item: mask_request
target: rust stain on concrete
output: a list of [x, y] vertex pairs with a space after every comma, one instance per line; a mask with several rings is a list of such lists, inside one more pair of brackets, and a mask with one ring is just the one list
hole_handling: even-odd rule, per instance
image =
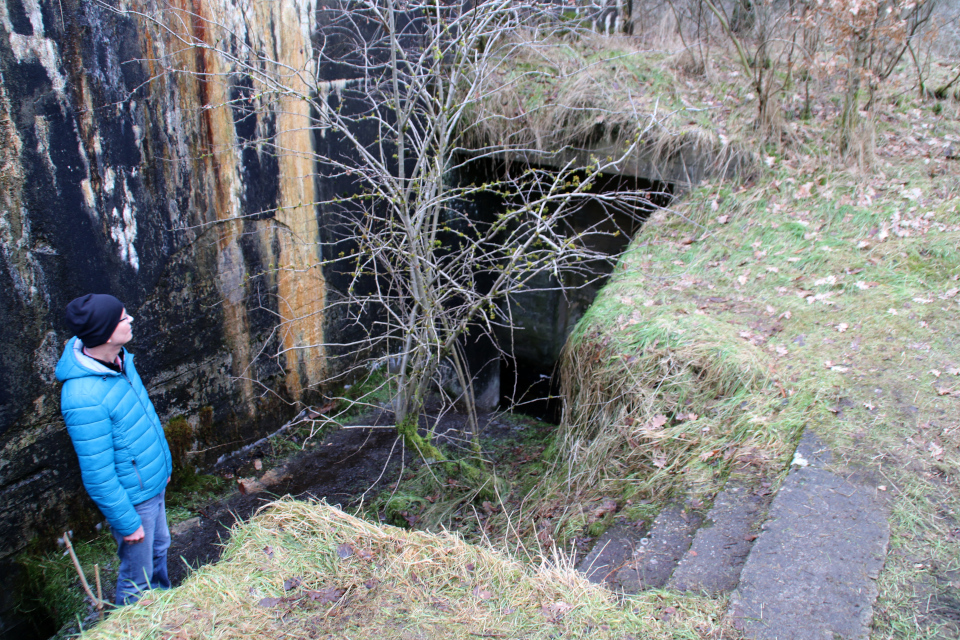
[[302, 20], [296, 2], [258, 5], [279, 14], [262, 18], [279, 24], [273, 32], [280, 37], [273, 47], [288, 70], [275, 69], [292, 91], [281, 98], [277, 118], [277, 146], [280, 152], [280, 201], [276, 216], [279, 245], [277, 283], [279, 298], [279, 311], [282, 316], [282, 342], [286, 357], [289, 391], [299, 396], [305, 388], [316, 385], [323, 380], [325, 372], [323, 325], [325, 298], [325, 284], [320, 264], [321, 250], [315, 202], [314, 161], [309, 101], [296, 97], [310, 95], [302, 74], [312, 74], [311, 42], [305, 41]]
[[[306, 79], [314, 75], [312, 50], [313, 10], [312, 2], [257, 3], [241, 8], [224, 0], [176, 0], [163, 15], [165, 29], [154, 29], [154, 50], [179, 51], [175, 64], [187, 74], [177, 74], [182, 113], [199, 115], [193, 149], [194, 180], [204, 181], [196, 185], [191, 199], [199, 207], [209, 206], [202, 220], [216, 225], [219, 278], [227, 333], [232, 346], [234, 375], [241, 379], [249, 412], [253, 411], [254, 387], [251, 366], [257, 355], [251, 342], [245, 302], [247, 274], [239, 242], [244, 229], [240, 175], [241, 159], [228, 88], [237, 68], [213, 49], [222, 47], [228, 26], [255, 50], [269, 53], [278, 65], [262, 59], [249, 62], [280, 79], [288, 90], [274, 102], [279, 173], [278, 203], [272, 220], [258, 221], [256, 231], [260, 252], [268, 258], [275, 271], [270, 275], [277, 288], [280, 338], [288, 393], [299, 399], [305, 390], [317, 387], [325, 378], [324, 326], [325, 282], [320, 264], [322, 258], [316, 207], [314, 156], [309, 102], [297, 96], [311, 95]], [[207, 43], [210, 50], [201, 47], [185, 48], [179, 38]], [[264, 91], [254, 77], [256, 93]], [[238, 34], [238, 24], [247, 32]], [[262, 109], [267, 100], [257, 100]]]

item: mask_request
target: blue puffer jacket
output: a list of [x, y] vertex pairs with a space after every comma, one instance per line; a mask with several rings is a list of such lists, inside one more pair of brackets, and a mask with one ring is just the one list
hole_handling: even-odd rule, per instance
[[63, 383], [61, 395], [61, 410], [78, 456], [84, 485], [113, 530], [124, 536], [134, 533], [142, 523], [133, 506], [156, 496], [163, 491], [172, 472], [172, 459], [160, 421], [133, 363], [133, 356], [124, 350], [124, 374], [113, 371], [82, 353], [82, 344], [75, 336], [68, 343], [57, 365], [56, 376]]

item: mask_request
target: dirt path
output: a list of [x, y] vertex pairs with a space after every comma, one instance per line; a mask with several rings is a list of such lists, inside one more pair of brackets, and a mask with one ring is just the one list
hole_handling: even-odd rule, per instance
[[[246, 520], [265, 504], [285, 495], [314, 500], [326, 499], [330, 504], [339, 504], [345, 507], [354, 505], [364, 492], [374, 493], [395, 480], [400, 469], [402, 446], [395, 431], [389, 428], [347, 428], [333, 432], [315, 449], [297, 454], [276, 469], [268, 471], [262, 478], [268, 481], [252, 483], [251, 490], [246, 493], [239, 492], [220, 503], [201, 510], [201, 514], [174, 527], [172, 544], [169, 553], [170, 579], [176, 586], [194, 569], [217, 560], [233, 526], [239, 521]], [[405, 462], [409, 463], [409, 452]]]
[[[296, 454], [275, 468], [266, 471], [256, 479], [243, 479], [245, 491], [235, 493], [221, 502], [202, 509], [200, 515], [172, 527], [173, 540], [169, 553], [169, 570], [172, 583], [177, 586], [192, 571], [204, 565], [217, 561], [234, 525], [251, 517], [258, 509], [282, 496], [289, 495], [299, 499], [322, 500], [346, 508], [358, 505], [361, 499], [369, 499], [396, 481], [405, 465], [417, 462], [404, 447], [394, 428], [392, 413], [383, 411], [363, 416], [356, 421], [366, 427], [349, 426], [332, 432], [316, 448]], [[434, 429], [439, 441], [454, 447], [463, 442], [466, 423], [464, 416], [447, 412]], [[517, 428], [488, 414], [480, 414], [479, 419], [484, 437], [499, 439], [512, 434]], [[221, 471], [231, 471], [242, 467], [263, 454], [255, 449], [218, 465]]]

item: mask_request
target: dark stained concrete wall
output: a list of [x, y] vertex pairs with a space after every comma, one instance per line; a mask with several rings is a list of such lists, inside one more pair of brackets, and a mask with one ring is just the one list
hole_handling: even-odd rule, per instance
[[[0, 636], [9, 631], [14, 559], [34, 537], [51, 540], [67, 527], [88, 528], [101, 518], [82, 490], [77, 462], [59, 412], [59, 387], [53, 371], [69, 332], [61, 319], [66, 302], [89, 291], [110, 293], [121, 299], [135, 319], [135, 338], [130, 348], [162, 419], [183, 415], [197, 427], [198, 464], [273, 430], [295, 411], [292, 404], [317, 382], [319, 367], [300, 366], [291, 382], [286, 359], [276, 355], [287, 337], [276, 327], [287, 320], [276, 302], [291, 289], [273, 265], [317, 262], [315, 253], [292, 257], [288, 231], [298, 225], [316, 234], [316, 214], [308, 207], [288, 207], [278, 222], [277, 205], [312, 190], [312, 185], [284, 184], [282, 163], [267, 146], [242, 143], [276, 137], [277, 115], [225, 105], [227, 98], [253, 100], [240, 81], [231, 89], [164, 72], [158, 56], [174, 48], [160, 29], [150, 29], [95, 2], [80, 0], [0, 0], [0, 529], [0, 607]], [[229, 74], [230, 70], [198, 55], [182, 61], [194, 70]], [[289, 322], [301, 337], [322, 331], [322, 315], [305, 323]], [[305, 297], [322, 306], [322, 277], [317, 275]], [[213, 409], [213, 424], [200, 429], [198, 417], [202, 407]], [[309, 132], [303, 133], [306, 142], [285, 140], [286, 146], [311, 145]], [[272, 33], [247, 35], [250, 41], [275, 38]], [[290, 16], [263, 24], [268, 31]]]

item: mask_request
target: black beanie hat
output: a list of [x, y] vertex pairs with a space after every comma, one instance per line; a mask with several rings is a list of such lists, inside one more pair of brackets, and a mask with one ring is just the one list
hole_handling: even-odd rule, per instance
[[66, 309], [65, 319], [68, 326], [83, 343], [85, 347], [92, 348], [106, 343], [118, 325], [122, 316], [124, 305], [114, 296], [107, 294], [88, 294], [75, 299], [69, 303]]

